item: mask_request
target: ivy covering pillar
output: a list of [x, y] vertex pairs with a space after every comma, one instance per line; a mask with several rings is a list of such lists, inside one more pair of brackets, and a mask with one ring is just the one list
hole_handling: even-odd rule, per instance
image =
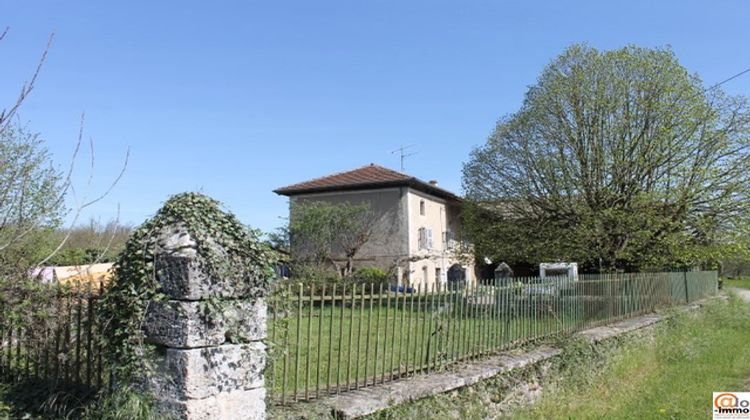
[[185, 419], [264, 419], [266, 414], [263, 370], [266, 363], [266, 313], [265, 296], [272, 273], [270, 254], [254, 233], [241, 224], [234, 216], [221, 210], [217, 202], [203, 195], [189, 193], [172, 197], [157, 214], [136, 231], [115, 267], [115, 281], [105, 299], [105, 308], [111, 321], [109, 348], [115, 349], [113, 364], [120, 372], [119, 378], [126, 377], [141, 385], [153, 396], [157, 411], [170, 417]]

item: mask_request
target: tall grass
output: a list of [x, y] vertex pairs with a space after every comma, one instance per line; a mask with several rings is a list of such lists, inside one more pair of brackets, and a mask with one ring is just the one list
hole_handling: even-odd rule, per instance
[[604, 368], [592, 376], [585, 374], [574, 375], [547, 389], [539, 404], [516, 413], [515, 418], [592, 418], [605, 416], [611, 418], [710, 418], [712, 391], [742, 391], [747, 389], [750, 375], [750, 306], [732, 297], [729, 302], [713, 302], [700, 312], [677, 314], [659, 327], [654, 340], [646, 341], [615, 354]]
[[36, 381], [26, 381], [10, 385], [4, 384], [0, 385], [0, 420], [11, 419], [41, 419], [122, 420], [149, 420], [162, 418], [153, 410], [152, 397], [130, 387], [121, 387], [113, 390], [105, 389], [96, 394], [91, 394], [89, 390], [83, 390], [67, 387], [50, 388], [48, 384]]
[[750, 387], [750, 305], [732, 296], [728, 302], [717, 300], [694, 312], [674, 312], [672, 317], [651, 329], [601, 343], [594, 347], [582, 339], [570, 340], [564, 344], [562, 355], [546, 365], [508, 373], [453, 393], [444, 394], [407, 404], [376, 414], [373, 418], [390, 419], [434, 418], [438, 419], [461, 418], [586, 419], [590, 418], [629, 419], [673, 418], [678, 419], [711, 418], [711, 392], [727, 390], [742, 391]]

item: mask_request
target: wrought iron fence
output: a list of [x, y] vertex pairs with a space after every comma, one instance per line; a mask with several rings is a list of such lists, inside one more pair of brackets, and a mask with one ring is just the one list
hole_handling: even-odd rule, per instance
[[[269, 296], [269, 365], [266, 371], [269, 394], [275, 403], [281, 404], [344, 392], [383, 383], [419, 373], [435, 371], [451, 363], [473, 359], [526, 344], [552, 335], [565, 334], [649, 312], [661, 307], [683, 304], [715, 294], [717, 290], [717, 272], [676, 272], [600, 275], [582, 275], [577, 278], [514, 278], [489, 284], [471, 284], [459, 290], [433, 285], [393, 290], [382, 284], [283, 284]], [[93, 392], [109, 381], [107, 370], [103, 365], [104, 351], [99, 344], [100, 326], [95, 315], [102, 289], [97, 290], [59, 288], [45, 302], [32, 299], [10, 302], [0, 299], [0, 382], [38, 380], [58, 386], [73, 386]]]
[[424, 372], [435, 371], [450, 363], [477, 358], [526, 344], [550, 336], [569, 333], [654, 311], [658, 308], [683, 304], [717, 293], [717, 272], [674, 272], [596, 275], [582, 275], [575, 279], [565, 277], [539, 278], [512, 278], [488, 284], [472, 284], [458, 291], [432, 284], [390, 291], [387, 286], [370, 284], [288, 284], [279, 286], [269, 298], [269, 336], [270, 364], [267, 369], [267, 386], [274, 403], [281, 404], [349, 391], [382, 383]]
[[91, 286], [74, 288], [42, 285], [37, 291], [10, 299], [0, 292], [0, 382], [9, 383], [31, 380], [57, 387], [75, 388], [79, 391], [94, 392], [108, 381], [104, 366], [104, 352], [100, 344], [99, 336], [100, 326], [97, 321], [96, 310], [103, 288], [101, 284], [96, 287]]

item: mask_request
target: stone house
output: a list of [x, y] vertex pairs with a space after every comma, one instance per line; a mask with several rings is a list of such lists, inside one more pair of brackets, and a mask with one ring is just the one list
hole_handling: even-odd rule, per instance
[[377, 267], [393, 274], [394, 283], [405, 286], [428, 285], [454, 285], [474, 282], [474, 257], [469, 246], [461, 240], [461, 214], [462, 199], [454, 194], [439, 187], [436, 181], [425, 182], [415, 177], [373, 164], [349, 171], [338, 173], [276, 189], [275, 193], [289, 197], [291, 206], [301, 201], [325, 201], [331, 203], [368, 203], [376, 219], [370, 238], [355, 256], [355, 267]]

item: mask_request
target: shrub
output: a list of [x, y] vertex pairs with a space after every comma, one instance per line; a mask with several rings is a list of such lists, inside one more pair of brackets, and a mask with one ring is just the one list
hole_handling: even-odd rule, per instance
[[351, 283], [359, 285], [368, 285], [373, 284], [376, 289], [382, 284], [384, 288], [389, 286], [389, 275], [382, 269], [375, 267], [364, 267], [355, 271], [349, 278]]

